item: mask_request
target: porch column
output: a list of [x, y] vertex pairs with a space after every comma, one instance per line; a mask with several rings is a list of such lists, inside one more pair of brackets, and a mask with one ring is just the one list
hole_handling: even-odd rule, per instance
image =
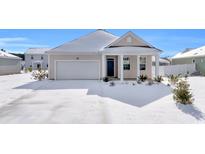
[[136, 78], [137, 80], [140, 75], [140, 56], [138, 54], [136, 60], [137, 58], [137, 67]]
[[106, 77], [106, 68], [105, 70], [106, 66], [106, 55], [102, 54], [102, 78]]
[[155, 77], [159, 76], [159, 55], [156, 55], [155, 58]]
[[123, 66], [123, 55], [120, 55], [120, 81], [123, 81], [124, 79], [124, 72], [123, 69], [124, 71]]

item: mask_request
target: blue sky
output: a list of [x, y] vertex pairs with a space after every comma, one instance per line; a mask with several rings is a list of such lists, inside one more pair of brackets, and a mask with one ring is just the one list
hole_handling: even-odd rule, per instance
[[[93, 29], [58, 29], [47, 29], [49, 30], [44, 29], [40, 30], [33, 29], [22, 29], [14, 30], [0, 30], [0, 47], [8, 51], [19, 52], [24, 52], [30, 47], [54, 47], [59, 45], [63, 43], [77, 38], [95, 30]], [[156, 47], [164, 51], [161, 56], [164, 57], [168, 56], [172, 56], [186, 48], [194, 48], [199, 47], [205, 45], [205, 30], [198, 30], [188, 29], [182, 30], [156, 29], [105, 29], [113, 34], [121, 37], [125, 33], [130, 30], [134, 32], [137, 35], [141, 37]]]

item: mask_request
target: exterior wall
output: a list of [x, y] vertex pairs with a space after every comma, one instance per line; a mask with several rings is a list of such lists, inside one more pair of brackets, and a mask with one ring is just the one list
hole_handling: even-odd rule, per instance
[[[27, 68], [31, 67], [34, 62], [37, 61], [42, 61], [42, 66], [41, 65], [42, 69], [47, 69], [48, 61], [48, 56], [45, 54], [32, 54], [34, 55], [30, 54], [25, 54], [25, 68]], [[33, 69], [37, 69], [37, 67], [33, 65]], [[41, 56], [43, 56], [43, 61], [41, 58]], [[33, 56], [33, 59], [31, 59], [31, 56]]]
[[[137, 56], [134, 55], [130, 56], [126, 56], [126, 55], [123, 57], [129, 57], [130, 61], [130, 70], [124, 70], [124, 78], [127, 79], [135, 79], [137, 74]], [[152, 56], [146, 56], [146, 70], [144, 71], [140, 71], [140, 74], [146, 75], [149, 77], [147, 78], [152, 78]], [[120, 72], [120, 58], [118, 55], [118, 72]], [[120, 78], [120, 73], [118, 73], [118, 78]]]
[[[102, 70], [101, 61], [102, 58], [101, 55], [50, 55], [48, 59], [49, 59], [48, 69], [49, 75], [49, 79], [55, 79], [55, 61], [58, 60], [78, 60], [76, 59], [83, 60], [99, 60], [101, 68], [100, 70]], [[100, 72], [100, 76], [102, 79], [102, 72]]]
[[[100, 64], [100, 76], [102, 79], [102, 64], [101, 66], [102, 56], [100, 55], [50, 55], [49, 58], [49, 68], [48, 66], [49, 74], [49, 79], [54, 79], [55, 77], [55, 61], [58, 60], [76, 60], [77, 58], [80, 60], [99, 60]], [[136, 78], [137, 70], [137, 56], [126, 56], [126, 55], [123, 57], [129, 57], [130, 59], [130, 70], [124, 70], [124, 78], [127, 79], [134, 79]], [[140, 74], [143, 74], [148, 76], [148, 78], [152, 78], [152, 56], [146, 56], [146, 69], [145, 71], [141, 71]], [[115, 76], [119, 78], [120, 78], [120, 56], [106, 56], [109, 57], [115, 57], [116, 60], [115, 61], [116, 67], [115, 72]]]
[[176, 59], [172, 59], [172, 65], [183, 64], [191, 64], [193, 63], [193, 59], [195, 60], [196, 68], [196, 69], [202, 73], [204, 76], [205, 74], [205, 57], [194, 57], [190, 58], [186, 58]]
[[0, 75], [2, 75], [15, 74], [20, 73], [21, 69], [21, 60], [15, 59], [0, 58]]

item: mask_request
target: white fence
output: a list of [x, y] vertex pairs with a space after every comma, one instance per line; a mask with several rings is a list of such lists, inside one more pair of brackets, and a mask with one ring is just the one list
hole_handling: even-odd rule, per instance
[[[197, 71], [196, 70], [195, 64], [183, 64], [181, 65], [176, 65], [160, 66], [159, 69], [159, 75], [164, 76], [170, 75], [174, 74], [172, 75], [176, 75], [180, 74], [183, 75], [187, 74], [188, 71], [190, 75], [191, 74]], [[155, 73], [155, 66], [153, 66], [152, 68], [153, 76]]]

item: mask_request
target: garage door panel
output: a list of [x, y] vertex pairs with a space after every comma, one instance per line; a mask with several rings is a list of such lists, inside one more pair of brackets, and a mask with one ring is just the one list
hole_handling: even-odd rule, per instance
[[97, 61], [57, 61], [56, 64], [56, 79], [90, 79], [99, 79], [99, 62]]

